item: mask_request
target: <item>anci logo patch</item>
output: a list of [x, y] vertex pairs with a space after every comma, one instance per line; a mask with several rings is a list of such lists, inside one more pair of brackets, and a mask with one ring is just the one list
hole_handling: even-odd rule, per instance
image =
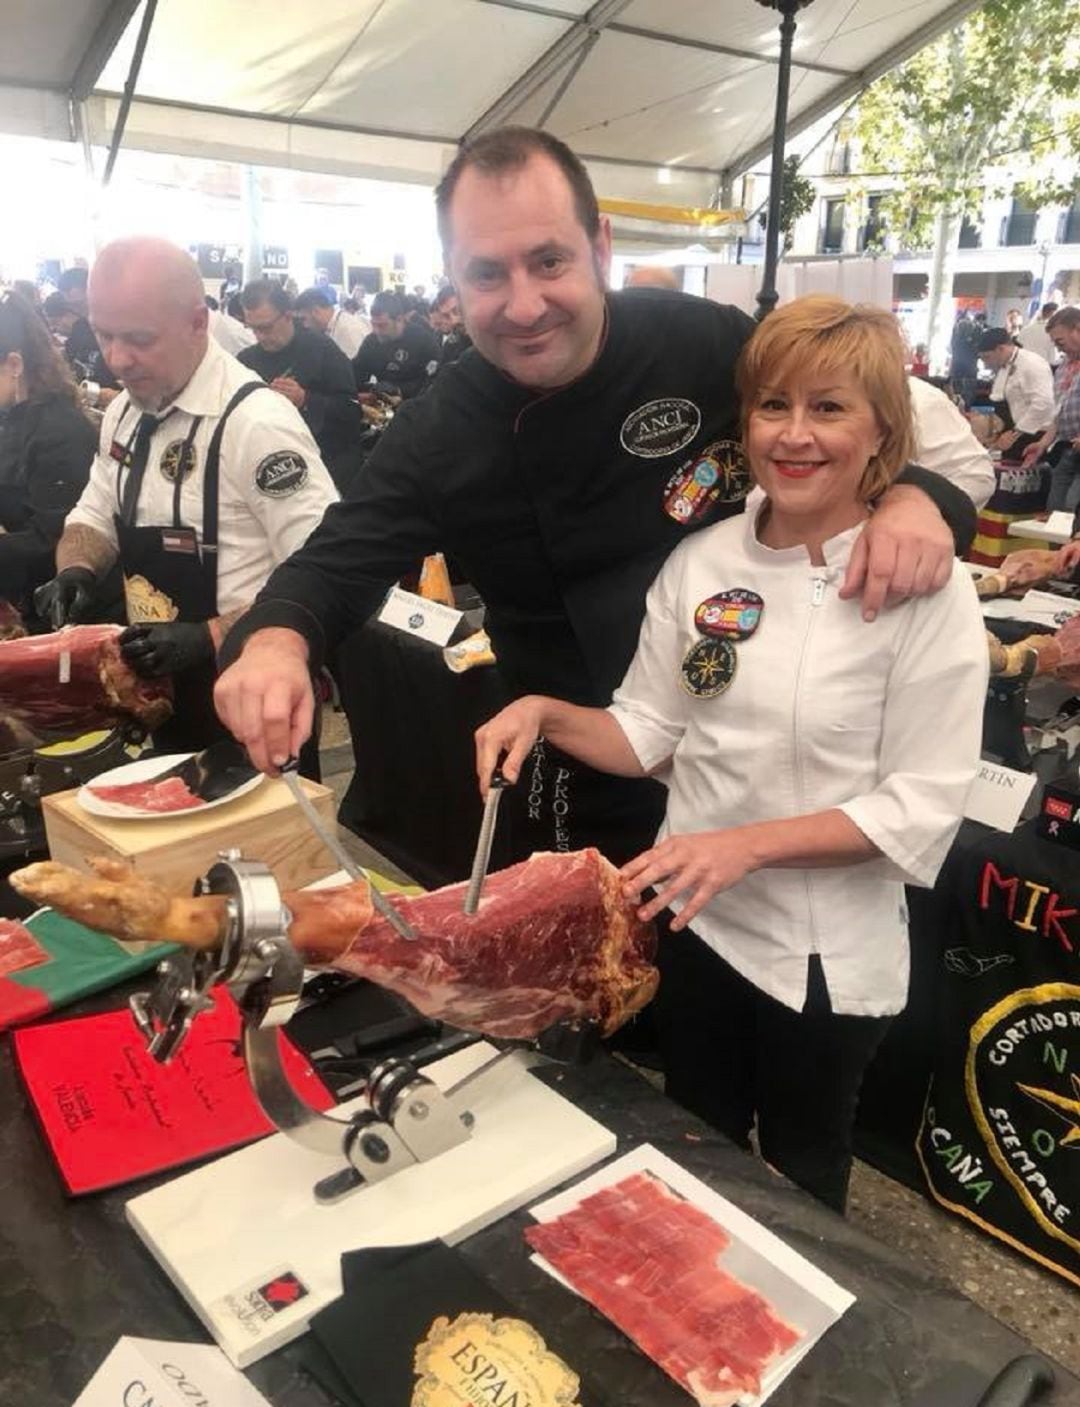
[[620, 441], [624, 449], [635, 456], [648, 459], [665, 456], [676, 452], [691, 442], [701, 427], [701, 411], [692, 401], [676, 398], [661, 398], [647, 403], [633, 411], [626, 417], [621, 428]]

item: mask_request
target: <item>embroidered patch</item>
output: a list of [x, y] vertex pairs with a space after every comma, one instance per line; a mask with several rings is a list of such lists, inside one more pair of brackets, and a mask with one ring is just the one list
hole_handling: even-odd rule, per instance
[[691, 442], [701, 426], [701, 411], [692, 401], [675, 398], [662, 398], [647, 403], [631, 412], [624, 421], [620, 433], [620, 441], [624, 449], [638, 457], [647, 458], [661, 457], [677, 452]]
[[185, 440], [175, 440], [167, 445], [161, 453], [158, 468], [167, 481], [175, 484], [182, 461], [182, 475], [185, 479], [194, 471], [197, 461], [194, 446], [187, 444]]
[[307, 481], [309, 474], [308, 466], [302, 456], [292, 451], [279, 451], [266, 456], [257, 466], [254, 477], [255, 487], [260, 493], [274, 498], [288, 496], [300, 490]]
[[697, 642], [687, 651], [680, 668], [682, 683], [687, 692], [698, 698], [712, 698], [722, 693], [730, 686], [735, 674], [737, 658], [734, 646], [727, 640], [706, 638]]
[[694, 623], [699, 632], [705, 636], [736, 641], [748, 639], [758, 628], [764, 606], [761, 596], [747, 589], [737, 588], [715, 594], [701, 603], [695, 610]]

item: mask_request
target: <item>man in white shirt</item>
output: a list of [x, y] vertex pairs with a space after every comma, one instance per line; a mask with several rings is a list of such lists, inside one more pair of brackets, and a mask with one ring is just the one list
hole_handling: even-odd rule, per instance
[[1020, 346], [1043, 357], [1052, 368], [1060, 359], [1060, 355], [1046, 328], [1046, 324], [1058, 310], [1058, 303], [1049, 302], [1042, 305], [1039, 314], [1018, 333], [1016, 339]]
[[163, 240], [127, 238], [102, 249], [90, 278], [90, 316], [108, 366], [125, 387], [103, 417], [99, 449], [85, 490], [67, 519], [56, 555], [58, 574], [36, 593], [37, 610], [56, 628], [87, 617], [100, 579], [120, 561], [129, 626], [121, 638], [121, 651], [136, 672], [148, 676], [173, 675], [175, 702], [173, 718], [155, 733], [155, 745], [166, 751], [194, 751], [223, 734], [211, 704], [217, 652], [231, 624], [246, 610], [275, 566], [301, 546], [337, 495], [310, 433], [297, 411], [209, 338], [201, 278], [191, 257]]
[[344, 353], [350, 361], [354, 359], [363, 341], [371, 331], [371, 323], [367, 318], [357, 314], [353, 314], [333, 305], [328, 297], [320, 288], [310, 288], [301, 293], [294, 302], [294, 311], [303, 325], [310, 331], [326, 333]]
[[915, 435], [915, 462], [949, 480], [968, 494], [977, 509], [982, 508], [994, 492], [995, 475], [988, 451], [977, 439], [968, 421], [944, 392], [913, 375], [909, 380]]
[[1016, 346], [1004, 328], [990, 328], [982, 335], [978, 347], [980, 358], [995, 374], [990, 400], [1004, 428], [991, 444], [1010, 460], [1019, 460], [1027, 447], [1041, 436], [1054, 417], [1054, 385], [1049, 365], [1038, 353]]

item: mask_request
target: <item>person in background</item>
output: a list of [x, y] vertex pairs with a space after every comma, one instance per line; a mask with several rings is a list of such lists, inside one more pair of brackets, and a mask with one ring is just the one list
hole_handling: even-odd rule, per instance
[[222, 313], [217, 300], [207, 294], [205, 301], [209, 312], [208, 329], [211, 337], [230, 354], [235, 356], [244, 348], [253, 345], [255, 339], [250, 330], [233, 316]]
[[337, 290], [331, 281], [328, 270], [324, 268], [317, 268], [313, 287], [321, 291], [330, 301], [333, 306], [337, 306], [338, 298]]
[[1003, 428], [991, 443], [991, 447], [1000, 450], [1004, 458], [1013, 461], [1020, 460], [1028, 446], [1040, 438], [1054, 417], [1054, 392], [1053, 379], [1046, 361], [1036, 353], [1016, 345], [1005, 328], [991, 328], [982, 334], [978, 346], [980, 358], [995, 374], [990, 396], [995, 413]]
[[34, 281], [27, 279], [14, 279], [11, 290], [21, 297], [32, 309], [40, 314], [42, 313], [42, 301], [38, 285]]
[[958, 827], [978, 762], [989, 656], [970, 573], [956, 560], [943, 591], [899, 605], [868, 627], [857, 603], [838, 591], [858, 533], [911, 455], [909, 394], [898, 327], [885, 311], [814, 294], [778, 308], [756, 329], [738, 372], [746, 452], [763, 499], [746, 514], [705, 529], [674, 550], [652, 584], [635, 657], [607, 710], [536, 696], [519, 699], [477, 732], [477, 770], [484, 793], [496, 763], [513, 783], [538, 738], [601, 770], [628, 778], [664, 774], [668, 806], [655, 844], [621, 868], [624, 891], [643, 921], [661, 919], [656, 1018], [668, 1094], [747, 1149], [755, 1121], [761, 1157], [826, 1203], [843, 1212], [852, 1158], [852, 1131], [861, 1078], [891, 1019], [907, 1000], [909, 953], [903, 884], [931, 887]]
[[911, 375], [918, 378], [924, 378], [928, 376], [930, 371], [929, 356], [929, 350], [926, 343], [918, 343], [914, 347], [910, 369]]
[[58, 293], [62, 295], [74, 315], [64, 345], [64, 353], [77, 381], [91, 383], [99, 388], [95, 403], [98, 409], [106, 407], [119, 391], [120, 384], [110, 370], [88, 319], [87, 286], [88, 272], [85, 267], [78, 266], [63, 270], [58, 279]]
[[639, 287], [661, 288], [676, 291], [681, 289], [680, 281], [672, 269], [661, 266], [644, 265], [633, 268], [623, 284], [625, 288]]
[[1037, 316], [1028, 323], [1017, 335], [1019, 345], [1042, 356], [1053, 368], [1061, 358], [1047, 329], [1047, 323], [1058, 312], [1059, 304], [1051, 301], [1043, 304]]
[[982, 331], [978, 323], [967, 315], [964, 309], [957, 313], [951, 340], [951, 354], [949, 378], [954, 393], [961, 401], [965, 409], [969, 409], [973, 401], [977, 383], [978, 365], [978, 344]]
[[348, 310], [346, 304], [352, 300], [345, 300], [341, 306], [335, 307], [322, 289], [310, 288], [298, 295], [294, 305], [294, 311], [305, 328], [314, 333], [325, 333], [340, 349], [350, 362], [355, 358], [364, 339], [371, 331], [371, 325], [368, 319]]
[[969, 422], [945, 392], [911, 374], [909, 384], [913, 421], [914, 447], [912, 458], [914, 462], [948, 480], [966, 493], [978, 510], [990, 500], [995, 488], [995, 474], [988, 450], [977, 439]]
[[1072, 511], [1080, 509], [1080, 308], [1070, 306], [1059, 309], [1047, 322], [1047, 332], [1063, 359], [1054, 372], [1055, 412], [1053, 421], [1042, 437], [1030, 445], [1023, 456], [1025, 465], [1044, 459], [1050, 467], [1051, 484], [1047, 502], [1048, 511]]
[[387, 393], [409, 400], [428, 386], [439, 365], [439, 346], [431, 329], [425, 325], [406, 322], [406, 311], [399, 294], [383, 290], [371, 302], [371, 333], [364, 340], [353, 362], [355, 383], [362, 400], [378, 393]]
[[[123, 574], [128, 628], [120, 638], [121, 652], [137, 673], [149, 677], [172, 676], [175, 712], [153, 736], [159, 751], [196, 751], [223, 736], [211, 702], [219, 650], [230, 629], [278, 563], [303, 542], [337, 496], [308, 428], [286, 397], [274, 394], [209, 337], [202, 279], [190, 255], [160, 239], [130, 238], [107, 245], [98, 256], [89, 282], [90, 312], [102, 349], [125, 388], [103, 417], [99, 446], [85, 490], [67, 517], [56, 551], [56, 575], [36, 592], [36, 611], [55, 628], [88, 618], [107, 571], [118, 561]], [[317, 775], [317, 749], [308, 753], [310, 774]]]
[[1024, 325], [1024, 316], [1021, 310], [1013, 308], [1007, 311], [1005, 317], [1005, 328], [1010, 338], [1018, 345], [1018, 336]]
[[432, 328], [441, 339], [439, 366], [440, 370], [457, 361], [472, 344], [462, 318], [459, 299], [456, 291], [452, 285], [446, 284], [438, 291], [432, 304], [431, 321]]
[[240, 363], [257, 373], [270, 387], [296, 407], [319, 447], [320, 454], [340, 492], [344, 492], [359, 465], [358, 443], [364, 428], [349, 361], [330, 338], [294, 324], [291, 302], [280, 284], [266, 279], [248, 283], [240, 296], [247, 325], [256, 342], [236, 354]]
[[75, 384], [39, 313], [16, 293], [0, 294], [0, 600], [14, 604], [28, 625], [33, 625], [33, 593], [54, 575], [54, 553], [68, 512], [73, 508], [87, 482], [98, 435], [79, 405]]

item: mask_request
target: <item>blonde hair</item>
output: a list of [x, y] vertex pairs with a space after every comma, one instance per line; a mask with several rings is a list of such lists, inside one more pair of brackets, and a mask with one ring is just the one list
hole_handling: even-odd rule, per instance
[[840, 372], [852, 374], [873, 407], [883, 441], [876, 455], [871, 458], [859, 483], [859, 498], [868, 503], [881, 495], [913, 457], [914, 443], [911, 401], [904, 361], [904, 347], [899, 325], [893, 314], [867, 304], [852, 305], [830, 295], [810, 294], [778, 308], [758, 326], [742, 353], [737, 372], [744, 442], [750, 417], [762, 388]]

